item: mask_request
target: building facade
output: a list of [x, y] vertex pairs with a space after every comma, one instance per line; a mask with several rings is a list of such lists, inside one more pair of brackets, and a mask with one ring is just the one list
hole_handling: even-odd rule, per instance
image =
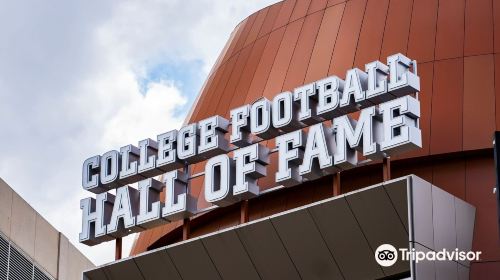
[[13, 279], [56, 280], [81, 280], [83, 270], [94, 268], [93, 264], [71, 244], [67, 238], [53, 227], [0, 178], [0, 279], [4, 280]]
[[[144, 258], [165, 258], [172, 267], [164, 267], [161, 271], [171, 270], [180, 278], [191, 279], [174, 257], [176, 248], [181, 251], [175, 256], [193, 258], [191, 270], [199, 264], [193, 256], [199, 250], [193, 248], [199, 240], [212, 265], [199, 268], [200, 275], [211, 275], [209, 271], [215, 271], [215, 278], [229, 279], [224, 271], [224, 260], [218, 259], [206, 240], [211, 236], [254, 225], [311, 207], [315, 203], [346, 194], [396, 178], [414, 174], [474, 209], [470, 234], [470, 250], [482, 252], [480, 260], [448, 266], [433, 265], [424, 278], [413, 275], [419, 268], [408, 264], [396, 273], [369, 274], [368, 278], [415, 277], [419, 279], [498, 279], [500, 275], [500, 245], [496, 196], [493, 192], [495, 177], [492, 137], [500, 125], [500, 2], [495, 0], [285, 0], [258, 11], [246, 18], [236, 27], [210, 73], [186, 122], [193, 123], [216, 114], [229, 119], [229, 110], [263, 97], [272, 100], [275, 95], [332, 75], [343, 78], [347, 70], [356, 67], [364, 70], [366, 63], [377, 60], [384, 62], [389, 55], [401, 53], [417, 61], [421, 85], [419, 96], [421, 111], [422, 148], [384, 161], [377, 161], [290, 188], [280, 188], [274, 181], [277, 164], [268, 165], [268, 176], [258, 180], [261, 191], [268, 193], [234, 205], [201, 213], [191, 218], [161, 226], [141, 233], [132, 249], [133, 261], [140, 272], [138, 278], [155, 279], [145, 276], [149, 269]], [[130, 271], [126, 260], [86, 273], [88, 279], [117, 279], [112, 271]], [[312, 225], [297, 217], [289, 221], [288, 232], [277, 229], [279, 240], [291, 255], [286, 239]], [[211, 205], [203, 199], [203, 175], [190, 179], [190, 194], [197, 198], [198, 209], [210, 209]], [[430, 234], [433, 244], [438, 246], [440, 218], [431, 214], [426, 227], [435, 229]], [[297, 278], [312, 279], [304, 275], [307, 265], [290, 256]], [[455, 228], [449, 240], [454, 240], [449, 248], [458, 247], [468, 231]], [[265, 264], [260, 265], [250, 256], [257, 278], [269, 279]], [[339, 257], [325, 240], [321, 248], [328, 248], [340, 271], [344, 271]], [[454, 220], [453, 226], [469, 220], [452, 211], [448, 220]], [[202, 172], [204, 164], [192, 165], [191, 175]], [[338, 279], [367, 279], [362, 277], [347, 277], [342, 272]], [[436, 209], [443, 203], [434, 201], [429, 207]], [[246, 243], [244, 250], [249, 256], [253, 254]], [[267, 141], [267, 146], [274, 149], [274, 141]], [[277, 163], [276, 154], [271, 154], [272, 162]], [[327, 273], [324, 279], [337, 279]], [[348, 226], [339, 222], [338, 227]]]

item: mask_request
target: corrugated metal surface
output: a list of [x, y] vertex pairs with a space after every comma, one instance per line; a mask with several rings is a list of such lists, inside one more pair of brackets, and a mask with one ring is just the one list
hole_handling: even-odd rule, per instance
[[19, 249], [0, 233], [0, 280], [30, 280], [28, 279], [37, 280], [53, 280], [53, 278], [48, 275], [34, 263], [32, 259], [28, 257]]
[[7, 240], [5, 239], [0, 235], [0, 280], [6, 280], [7, 278], [8, 269], [9, 249], [9, 244]]

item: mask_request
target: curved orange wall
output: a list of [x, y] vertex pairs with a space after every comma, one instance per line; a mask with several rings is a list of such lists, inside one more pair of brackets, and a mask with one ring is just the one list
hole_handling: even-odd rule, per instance
[[[364, 69], [364, 64], [378, 59], [385, 63], [387, 56], [400, 52], [418, 61], [418, 73], [421, 78], [421, 124], [424, 148], [393, 160], [392, 168], [393, 177], [410, 173], [419, 175], [450, 192], [470, 202], [477, 207], [474, 245], [474, 249], [483, 251], [484, 263], [474, 264], [471, 273], [479, 279], [486, 279], [490, 272], [482, 275], [483, 271], [494, 271], [500, 276], [500, 245], [496, 220], [496, 206], [492, 189], [495, 183], [492, 156], [492, 134], [500, 125], [500, 21], [500, 1], [493, 0], [299, 0], [286, 0], [258, 11], [241, 22], [235, 29], [208, 77], [188, 122], [195, 122], [216, 114], [229, 118], [229, 109], [250, 103], [263, 96], [269, 99], [280, 92], [292, 90], [298, 86], [332, 75], [344, 78], [346, 70], [355, 67]], [[332, 176], [250, 201], [251, 220], [331, 196]], [[239, 223], [239, 205], [205, 214], [192, 220], [192, 237]], [[133, 249], [132, 254], [180, 240], [180, 221], [144, 232], [140, 235]], [[379, 163], [341, 173], [342, 193], [383, 180]], [[199, 209], [210, 206], [203, 198], [201, 177], [192, 181], [191, 193], [199, 198]], [[259, 184], [263, 189], [273, 187], [275, 164], [268, 167], [268, 177], [260, 180]], [[204, 163], [193, 166], [192, 172], [197, 173], [203, 170]], [[276, 153], [271, 160], [276, 163]]]

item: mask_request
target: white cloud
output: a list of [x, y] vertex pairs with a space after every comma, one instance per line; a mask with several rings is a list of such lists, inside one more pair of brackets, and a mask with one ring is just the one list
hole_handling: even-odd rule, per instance
[[105, 131], [102, 137], [103, 146], [117, 147], [136, 142], [143, 139], [150, 138], [155, 139], [156, 134], [179, 128], [182, 124], [184, 117], [181, 115], [175, 115], [175, 110], [186, 104], [186, 98], [182, 96], [178, 89], [171, 82], [151, 83], [144, 96], [137, 94], [132, 96], [130, 106], [120, 108], [113, 117], [107, 121]]
[[[84, 159], [158, 134], [180, 126], [189, 106], [189, 98], [177, 87], [184, 82], [181, 77], [173, 76], [151, 82], [143, 93], [140, 88], [140, 81], [147, 73], [147, 68], [166, 63], [188, 64], [192, 61], [201, 61], [200, 74], [205, 77], [236, 24], [253, 12], [275, 1], [271, 0], [250, 1], [210, 0], [188, 1], [177, 0], [123, 1], [4, 1], [0, 2], [0, 145], [0, 176], [95, 263], [100, 264], [113, 260], [113, 242], [93, 247], [78, 244], [77, 238], [80, 227], [79, 199], [91, 195], [80, 188], [80, 168]], [[132, 237], [126, 241], [127, 251], [131, 244]]]

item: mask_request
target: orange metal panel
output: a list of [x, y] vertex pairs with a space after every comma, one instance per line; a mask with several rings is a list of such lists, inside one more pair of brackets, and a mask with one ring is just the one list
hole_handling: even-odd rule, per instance
[[246, 46], [255, 41], [258, 37], [258, 35], [267, 15], [269, 8], [265, 8], [267, 9], [263, 9], [258, 12], [255, 20], [250, 31], [244, 44], [244, 46]]
[[495, 129], [495, 100], [494, 77], [494, 55], [488, 55], [464, 57], [464, 101], [463, 124], [463, 146], [464, 150], [470, 150], [474, 149], [487, 148], [491, 147], [492, 136]]
[[482, 261], [496, 261], [500, 260], [500, 244], [496, 211], [497, 213], [496, 197], [492, 192], [492, 188], [495, 184], [493, 159], [493, 155], [485, 159], [484, 157], [468, 159], [466, 165], [466, 200], [476, 207], [476, 211], [474, 231], [474, 238], [472, 246], [472, 250], [477, 251], [482, 251], [481, 258]]
[[286, 27], [283, 27], [272, 32], [267, 43], [254, 76], [246, 97], [244, 104], [250, 103], [254, 101], [259, 97], [262, 96], [269, 74], [271, 70], [282, 40], [285, 33]]
[[224, 59], [227, 52], [233, 42], [235, 36], [236, 36], [239, 29], [239, 24], [231, 33], [230, 37], [226, 43], [223, 49], [219, 55], [209, 74], [210, 77], [216, 70], [217, 70]]
[[214, 74], [213, 81], [209, 83], [201, 93], [200, 99], [194, 110], [190, 120], [190, 122], [195, 122], [201, 119], [202, 112], [207, 109], [202, 105], [206, 104], [214, 97], [215, 93], [215, 89], [220, 81], [222, 77], [224, 72], [228, 70], [225, 69], [232, 65], [229, 63], [223, 63], [220, 67]]
[[279, 2], [269, 7], [269, 10], [263, 23], [258, 35], [258, 38], [262, 37], [262, 36], [271, 32], [273, 28], [274, 23], [280, 11], [283, 2]]
[[433, 81], [434, 67], [433, 62], [424, 63], [418, 64], [418, 74], [421, 80], [421, 91], [419, 95], [420, 106], [420, 110], [421, 114], [419, 123], [422, 134], [422, 148], [401, 155], [401, 158], [408, 158], [412, 157], [429, 155], [430, 151], [431, 119], [431, 115], [433, 88]]
[[316, 181], [314, 185], [315, 189], [313, 191], [312, 197], [312, 201], [318, 201], [332, 197], [333, 193], [334, 175], [329, 175], [321, 178]]
[[[196, 102], [191, 106], [196, 106], [190, 110], [192, 110], [192, 111], [188, 121], [189, 123], [193, 122], [201, 107], [200, 105], [203, 103], [206, 97], [208, 90], [212, 85], [214, 83], [215, 77], [215, 76], [220, 72], [216, 70], [212, 73], [211, 73], [200, 90], [199, 93], [198, 100], [193, 101]], [[225, 66], [223, 65], [220, 67], [222, 68]]]
[[322, 21], [314, 46], [306, 75], [305, 82], [306, 83], [315, 81], [327, 76], [329, 66], [330, 62], [340, 25], [345, 6], [345, 4], [341, 4], [326, 9]]
[[219, 226], [218, 230], [222, 230], [230, 227], [238, 225], [240, 222], [240, 212], [238, 211], [233, 211], [229, 212], [225, 215], [218, 219], [220, 220], [219, 225]]
[[161, 236], [163, 236], [174, 230], [176, 228], [183, 225], [183, 220], [179, 220], [177, 221], [171, 222], [160, 227], [161, 231]]
[[277, 163], [279, 159], [278, 158], [278, 153], [272, 153], [270, 156], [270, 160], [271, 164], [267, 166], [267, 176], [258, 180], [258, 184], [260, 188], [261, 191], [275, 186], [276, 185], [275, 180], [275, 174], [277, 171], [278, 166]]
[[204, 176], [198, 176], [200, 177], [193, 178], [190, 182], [190, 193], [197, 201], [197, 205], [198, 209], [203, 209], [208, 207], [212, 205], [204, 199]]
[[498, 275], [500, 275], [500, 261], [496, 261], [492, 262], [477, 262], [471, 263], [470, 272], [470, 280], [496, 280], [498, 279]]
[[151, 230], [151, 234], [148, 244], [149, 242], [148, 246], [152, 245], [155, 242], [163, 236], [162, 227], [156, 227], [149, 230], [150, 232]]
[[147, 244], [149, 237], [149, 235], [152, 233], [149, 231], [145, 231], [141, 233], [140, 234], [132, 249], [130, 254], [132, 255], [136, 255], [145, 251], [146, 251], [147, 247], [150, 244]]
[[494, 0], [493, 2], [493, 6], [494, 32], [494, 49], [495, 53], [496, 53], [500, 52], [500, 1], [498, 0]]
[[419, 1], [414, 1], [410, 29], [408, 48], [408, 56], [420, 62], [425, 62], [434, 60], [436, 29], [438, 10], [438, 0], [421, 0]]
[[231, 75], [230, 76], [227, 84], [222, 94], [216, 107], [211, 107], [212, 115], [218, 114], [227, 118], [230, 116], [228, 110], [232, 97], [234, 96], [236, 87], [242, 75], [243, 71], [242, 71], [247, 63], [249, 57], [253, 48], [254, 44], [253, 43], [246, 47], [241, 51]]
[[232, 33], [221, 54], [218, 58], [201, 90], [200, 91], [200, 96], [196, 106], [193, 110], [189, 122], [194, 122], [198, 120], [197, 117], [198, 113], [203, 106], [199, 106], [204, 103], [207, 98], [209, 99], [213, 91], [209, 92], [210, 88], [217, 85], [224, 70], [225, 65], [227, 65], [221, 61], [226, 60], [229, 56], [225, 56], [228, 51], [229, 53], [229, 48], [232, 47], [234, 48], [235, 41], [237, 40], [238, 32], [242, 30], [240, 27], [247, 21], [244, 21], [238, 25]]
[[311, 2], [311, 0], [297, 0], [289, 21], [292, 22], [298, 19], [303, 17], [307, 14], [308, 8]]
[[462, 158], [458, 159], [451, 159], [435, 161], [433, 165], [433, 179], [432, 183], [436, 186], [440, 188], [453, 195], [465, 200], [465, 196], [466, 192], [465, 185], [466, 181], [465, 174], [466, 161]]
[[[323, 16], [324, 11], [319, 11], [306, 17], [290, 63], [283, 86], [282, 91], [288, 90], [290, 91], [303, 84], [304, 78], [306, 73], [316, 39]], [[274, 95], [278, 93], [280, 92], [275, 92]]]
[[325, 9], [327, 4], [327, 0], [312, 0], [310, 4], [308, 9], [307, 14], [310, 14], [318, 11], [321, 10]]
[[355, 53], [360, 31], [367, 0], [353, 0], [348, 2], [347, 2], [343, 16], [339, 32], [335, 46], [329, 68], [329, 75], [336, 75], [340, 77], [344, 77], [347, 70], [352, 67], [354, 60]]
[[465, 0], [440, 0], [439, 3], [438, 19], [436, 41], [435, 59], [439, 59], [454, 58], [463, 56], [464, 34]]
[[151, 230], [147, 230], [145, 235], [144, 243], [143, 244], [145, 247], [145, 249], [150, 246], [152, 242], [155, 242], [153, 241], [152, 241], [151, 237], [153, 236], [153, 231]]
[[192, 227], [191, 229], [190, 238], [194, 238], [197, 237], [213, 232], [217, 231], [219, 228], [219, 221], [217, 220], [215, 220], [209, 223], [205, 223], [202, 225], [198, 227], [194, 228]]
[[500, 130], [500, 55], [496, 54], [494, 55], [495, 59], [495, 100], [496, 108], [495, 112], [496, 118], [495, 116], [496, 122], [496, 130]]
[[285, 0], [282, 5], [279, 13], [274, 23], [274, 25], [273, 30], [279, 28], [288, 24], [291, 15], [295, 5], [296, 1], [297, 0]]
[[261, 218], [262, 215], [261, 210], [262, 209], [265, 207], [265, 200], [263, 199], [259, 199], [257, 200], [252, 200], [252, 203], [249, 208], [249, 221], [253, 221]]
[[207, 100], [203, 105], [197, 117], [198, 121], [199, 120], [212, 116], [215, 113], [213, 108], [216, 108], [218, 104], [224, 89], [228, 82], [229, 78], [238, 59], [239, 54], [234, 56], [229, 59], [222, 75], [219, 82], [216, 87], [211, 87], [212, 92]]
[[432, 100], [431, 135], [430, 150], [432, 154], [460, 151], [462, 150], [462, 123], [463, 101], [463, 65], [463, 58], [439, 61], [435, 62], [434, 69], [434, 86]]
[[[370, 185], [370, 180], [369, 176], [359, 176], [360, 173], [361, 175], [361, 170], [349, 170], [345, 171], [341, 171], [341, 194], [344, 194]], [[382, 173], [382, 166], [380, 166], [380, 173]], [[366, 167], [364, 171], [368, 171]]]
[[465, 15], [465, 36], [464, 55], [467, 56], [471, 55], [488, 54], [493, 52], [493, 25], [492, 0], [467, 0]]
[[238, 25], [235, 30], [235, 34], [231, 41], [231, 42], [227, 50], [223, 59], [222, 60], [223, 64], [225, 62], [232, 56], [236, 46], [247, 24], [248, 20], [248, 18], [246, 18], [239, 24]]
[[346, 2], [348, 0], [328, 0], [327, 7], [328, 7], [338, 4]]
[[[391, 177], [396, 178], [408, 175], [414, 174], [420, 177], [429, 182], [432, 182], [433, 178], [433, 162], [422, 160], [420, 164], [413, 163], [407, 164], [399, 164], [399, 162], [391, 161]], [[382, 170], [382, 166], [380, 166], [380, 170]]]
[[[430, 164], [426, 166], [415, 166], [411, 168], [410, 172], [405, 175], [407, 175], [414, 174], [420, 177], [429, 182], [432, 182], [433, 176], [432, 168], [433, 168], [432, 164]], [[396, 178], [394, 175], [393, 178]]]
[[282, 194], [278, 195], [275, 193], [271, 193], [267, 195], [262, 198], [264, 201], [263, 205], [264, 207], [258, 210], [260, 213], [261, 217], [266, 217], [285, 210], [286, 204], [286, 192], [292, 190], [290, 189], [286, 189]]
[[251, 31], [257, 17], [258, 13], [255, 13], [249, 16], [246, 24], [235, 46], [232, 54], [230, 55], [233, 55], [241, 50], [244, 46], [250, 32]]
[[299, 207], [307, 204], [312, 203], [312, 199], [314, 194], [314, 190], [315, 186], [314, 182], [309, 182], [305, 183], [301, 184], [303, 185], [298, 186], [292, 191], [288, 192], [286, 196], [286, 202], [285, 206], [287, 210]]
[[389, 7], [384, 34], [381, 54], [380, 59], [385, 60], [387, 56], [397, 53], [401, 53], [406, 54], [408, 43], [408, 39], [412, 10], [413, 0], [400, 0], [398, 1], [391, 1]]
[[364, 70], [366, 63], [379, 59], [382, 43], [382, 39], [384, 32], [384, 28], [390, 0], [368, 0], [357, 47], [355, 58], [354, 66]]
[[256, 41], [246, 65], [245, 66], [242, 71], [241, 77], [235, 91], [232, 96], [231, 102], [228, 108], [226, 108], [226, 115], [228, 115], [230, 110], [239, 106], [244, 105], [245, 100], [251, 83], [258, 65], [260, 61], [266, 45], [270, 36], [269, 34], [260, 38]]
[[304, 17], [287, 25], [285, 33], [281, 44], [277, 54], [272, 68], [267, 81], [263, 96], [273, 96], [281, 91], [294, 49], [297, 43], [298, 38], [304, 21]]
[[194, 174], [202, 172], [204, 169], [204, 168], [206, 161], [202, 161], [202, 162], [190, 165], [190, 170], [191, 174]]

